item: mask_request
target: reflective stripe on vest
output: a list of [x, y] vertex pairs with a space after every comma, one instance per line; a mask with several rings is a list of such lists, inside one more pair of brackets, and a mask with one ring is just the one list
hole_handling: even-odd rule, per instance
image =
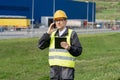
[[70, 60], [75, 61], [75, 59], [73, 58], [62, 56], [54, 55], [56, 56], [49, 56], [49, 59], [59, 59], [66, 60]]
[[[75, 63], [75, 57], [71, 55], [68, 51], [69, 50], [63, 49], [55, 49], [55, 37], [57, 37], [53, 35], [55, 35], [55, 33], [54, 31], [51, 35], [51, 39], [49, 49], [49, 62], [50, 66], [56, 65], [60, 66], [69, 67], [73, 67], [74, 69]], [[70, 39], [72, 31], [71, 29], [68, 29], [68, 35], [66, 36], [67, 42], [70, 46]]]

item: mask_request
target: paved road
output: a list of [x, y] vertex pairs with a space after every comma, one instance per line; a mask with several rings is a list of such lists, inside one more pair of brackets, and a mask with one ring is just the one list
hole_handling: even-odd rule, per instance
[[[27, 30], [17, 31], [8, 31], [0, 32], [0, 39], [5, 39], [18, 38], [28, 38], [35, 37], [39, 37], [48, 30], [46, 29], [48, 28], [40, 28], [42, 29], [37, 29], [33, 31], [29, 31], [29, 33]], [[106, 29], [76, 29], [75, 31], [79, 34], [90, 34], [101, 33], [114, 32], [120, 32], [120, 30], [116, 30]]]

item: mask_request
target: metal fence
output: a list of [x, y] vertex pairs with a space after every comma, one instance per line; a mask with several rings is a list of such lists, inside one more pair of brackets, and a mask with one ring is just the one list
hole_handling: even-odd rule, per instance
[[[20, 31], [8, 30], [0, 30], [0, 39], [5, 39], [18, 38], [28, 38], [37, 37], [41, 37], [42, 34], [47, 32], [47, 29], [49, 28], [38, 28], [36, 29], [21, 29]], [[114, 32], [120, 32], [120, 29], [116, 30], [101, 28], [103, 29], [84, 29], [78, 28], [80, 29], [77, 28], [72, 29], [74, 30], [79, 34], [92, 34], [101, 33]]]

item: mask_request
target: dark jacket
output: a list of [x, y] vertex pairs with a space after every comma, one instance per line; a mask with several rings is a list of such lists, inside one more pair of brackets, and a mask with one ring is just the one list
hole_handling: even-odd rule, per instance
[[[71, 45], [70, 50], [68, 50], [70, 54], [76, 57], [80, 55], [82, 52], [82, 47], [77, 35], [75, 31], [73, 31], [71, 35], [70, 41]], [[49, 47], [51, 38], [50, 39], [50, 35], [48, 33], [44, 33], [40, 39], [38, 43], [38, 47], [41, 49], [45, 49], [45, 48]], [[68, 35], [68, 27], [65, 32], [64, 31], [63, 35], [60, 36], [62, 37]], [[59, 36], [58, 30], [55, 34], [55, 35]]]

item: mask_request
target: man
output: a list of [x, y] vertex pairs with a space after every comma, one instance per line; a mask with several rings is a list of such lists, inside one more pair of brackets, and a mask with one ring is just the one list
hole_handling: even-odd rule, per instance
[[[50, 72], [50, 80], [74, 80], [74, 73], [75, 61], [75, 57], [79, 56], [82, 52], [82, 47], [80, 43], [77, 35], [75, 31], [72, 30], [67, 28], [66, 25], [67, 21], [67, 17], [66, 13], [62, 10], [58, 10], [54, 13], [53, 20], [54, 18], [54, 23], [51, 23], [48, 29], [47, 33], [43, 34], [43, 35], [39, 41], [38, 46], [40, 49], [44, 49], [48, 47], [49, 47], [49, 56]], [[56, 28], [54, 28], [54, 25], [56, 25]]]

